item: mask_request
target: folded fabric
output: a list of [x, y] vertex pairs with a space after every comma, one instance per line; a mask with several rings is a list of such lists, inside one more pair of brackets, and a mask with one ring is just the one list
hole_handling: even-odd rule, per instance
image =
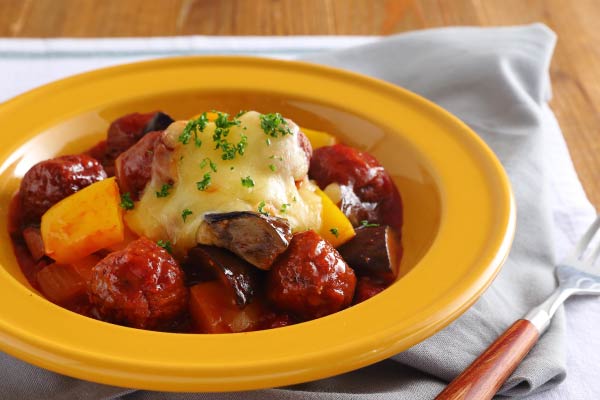
[[[353, 70], [397, 84], [424, 96], [452, 112], [473, 128], [493, 149], [508, 172], [515, 194], [518, 212], [516, 237], [509, 259], [494, 283], [473, 307], [447, 328], [403, 353], [370, 367], [331, 378], [290, 387], [250, 392], [215, 394], [169, 394], [172, 399], [399, 399], [431, 399], [509, 325], [551, 292], [555, 285], [553, 274], [555, 251], [562, 253], [594, 215], [577, 180], [558, 126], [547, 105], [550, 95], [548, 68], [555, 41], [554, 34], [542, 25], [503, 28], [449, 28], [408, 33], [379, 40], [361, 38], [365, 45], [301, 57], [306, 60]], [[6, 355], [0, 355], [1, 374], [0, 391], [12, 398], [102, 398], [155, 399], [168, 397], [163, 393], [130, 390], [95, 384], [61, 376], [26, 364]], [[553, 387], [565, 378], [564, 314], [560, 311], [548, 331], [503, 387], [501, 394], [521, 396]], [[168, 55], [159, 51], [140, 54], [144, 42], [140, 40], [137, 54], [132, 43], [125, 58], [103, 53], [95, 55], [88, 43], [88, 56], [77, 60], [85, 69], [99, 66], [94, 57], [101, 57], [104, 65], [127, 60]], [[65, 42], [35, 49], [26, 57], [12, 59], [13, 67], [26, 60], [44, 63], [44, 51], [56, 54]], [[189, 55], [199, 49], [183, 38], [172, 38], [175, 48]], [[265, 44], [258, 52], [269, 56], [268, 48]], [[51, 60], [57, 72], [61, 64]], [[24, 84], [10, 90], [23, 90]], [[293, 55], [289, 42], [286, 48]], [[0, 41], [0, 56], [4, 42]]]

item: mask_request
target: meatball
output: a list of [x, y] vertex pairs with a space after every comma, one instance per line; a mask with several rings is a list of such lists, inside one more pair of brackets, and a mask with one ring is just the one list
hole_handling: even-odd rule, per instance
[[357, 283], [354, 297], [353, 304], [357, 304], [370, 298], [381, 292], [387, 288], [391, 284], [387, 281], [383, 280], [376, 277], [374, 278], [366, 276], [363, 276], [358, 279]]
[[142, 329], [163, 329], [187, 309], [188, 291], [184, 284], [183, 272], [176, 261], [166, 250], [147, 238], [141, 238], [132, 242], [123, 250], [111, 253], [97, 264], [92, 271], [92, 276], [88, 285], [88, 294], [90, 302], [96, 306], [100, 319]]
[[349, 218], [354, 226], [358, 226], [364, 220], [373, 223], [389, 225], [400, 230], [402, 223], [402, 205], [399, 193], [390, 176], [373, 156], [365, 152], [361, 152], [351, 147], [340, 144], [315, 149], [311, 161], [309, 175], [323, 189], [331, 183], [336, 183], [342, 186], [342, 198], [340, 207]]
[[279, 257], [269, 272], [267, 282], [267, 296], [274, 306], [283, 311], [291, 313], [305, 320], [313, 319], [336, 312], [350, 305], [354, 294], [356, 279], [354, 272], [344, 261], [337, 251], [332, 246], [313, 231], [307, 231], [294, 235], [286, 252]]
[[87, 155], [68, 155], [40, 162], [32, 167], [24, 176], [20, 186], [21, 210], [24, 224], [38, 224], [42, 215], [52, 206], [64, 198], [86, 187], [95, 182], [105, 179], [107, 176], [103, 168], [97, 160]]
[[168, 127], [173, 121], [171, 117], [159, 111], [148, 113], [134, 113], [125, 115], [113, 121], [109, 127], [106, 140], [89, 150], [88, 153], [100, 160], [109, 176], [115, 176], [115, 162], [120, 155], [125, 152], [137, 143], [148, 134], [155, 131], [162, 131]]
[[125, 115], [112, 122], [107, 133], [106, 148], [106, 154], [109, 159], [114, 160], [122, 153], [135, 144], [145, 133], [145, 126], [155, 117], [156, 111], [149, 113], [134, 113]]
[[160, 140], [162, 132], [156, 131], [148, 134], [133, 146], [119, 156], [116, 161], [115, 166], [115, 172], [120, 189], [122, 193], [130, 193], [132, 200], [138, 200], [151, 178], [152, 172], [151, 166], [154, 158], [154, 151], [156, 143]]

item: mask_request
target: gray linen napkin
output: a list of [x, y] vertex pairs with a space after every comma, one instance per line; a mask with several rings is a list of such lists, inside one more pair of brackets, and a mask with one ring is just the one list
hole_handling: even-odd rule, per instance
[[[450, 28], [402, 34], [360, 47], [306, 57], [306, 60], [353, 70], [398, 84], [426, 97], [452, 112], [472, 127], [495, 151], [509, 174], [515, 194], [518, 208], [517, 230], [513, 249], [503, 270], [490, 288], [472, 308], [446, 329], [401, 354], [369, 367], [335, 377], [285, 388], [236, 393], [212, 394], [171, 394], [143, 391], [135, 391], [90, 383], [58, 375], [27, 364], [4, 354], [0, 354], [3, 378], [0, 382], [2, 398], [80, 399], [93, 398], [159, 399], [167, 397], [176, 399], [431, 399], [497, 337], [507, 326], [550, 293], [555, 284], [552, 272], [552, 217], [546, 194], [549, 189], [544, 139], [544, 110], [550, 95], [548, 68], [555, 41], [554, 34], [541, 24], [521, 27], [497, 28]], [[550, 388], [565, 378], [564, 333], [564, 317], [560, 311], [548, 331], [502, 389], [501, 394], [519, 396]]]

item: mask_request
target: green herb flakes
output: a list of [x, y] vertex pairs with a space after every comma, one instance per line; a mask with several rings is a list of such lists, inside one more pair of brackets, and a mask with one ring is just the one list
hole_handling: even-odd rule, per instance
[[255, 183], [253, 179], [249, 176], [246, 177], [241, 179], [242, 186], [249, 188], [251, 188], [255, 186]]
[[200, 147], [202, 143], [199, 138], [198, 133], [202, 133], [206, 127], [209, 121], [208, 120], [206, 112], [204, 112], [196, 119], [190, 120], [187, 124], [178, 138], [179, 141], [185, 145], [188, 144], [193, 134], [194, 136], [196, 147]]
[[133, 200], [132, 200], [129, 192], [128, 192], [121, 195], [121, 200], [120, 205], [123, 209], [127, 210], [131, 210], [134, 209], [134, 204]]
[[217, 167], [215, 163], [209, 158], [208, 157], [204, 159], [203, 159], [200, 164], [200, 168], [205, 168], [207, 164], [208, 164], [210, 168], [213, 172], [217, 172]]
[[170, 193], [170, 189], [171, 189], [173, 185], [170, 183], [165, 183], [167, 184], [163, 184], [160, 190], [156, 192], [156, 196], [159, 198], [163, 198], [168, 196]]
[[230, 142], [227, 138], [230, 132], [231, 127], [240, 125], [240, 121], [236, 118], [229, 120], [229, 115], [226, 113], [217, 112], [217, 118], [215, 121], [215, 131], [213, 135], [213, 141], [215, 144], [215, 149], [222, 149], [222, 154], [221, 158], [224, 160], [233, 160], [237, 154], [244, 155], [247, 145], [247, 136], [242, 134], [238, 143]]
[[200, 191], [205, 191], [210, 186], [211, 182], [211, 174], [207, 172], [208, 173], [205, 173], [202, 180], [197, 182], [196, 181], [197, 189]]
[[183, 210], [181, 215], [183, 222], [186, 222], [186, 220], [188, 216], [193, 214], [193, 212], [189, 209], [187, 208]]
[[361, 227], [377, 227], [381, 225], [374, 223], [369, 223], [369, 221], [367, 220], [362, 220], [361, 222], [360, 220]]
[[257, 209], [260, 214], [267, 216], [269, 216], [269, 213], [266, 211], [264, 209], [266, 205], [265, 201], [264, 200], [260, 202]]
[[336, 238], [339, 237], [339, 230], [336, 228], [331, 228], [330, 231]]
[[276, 138], [287, 135], [292, 135], [293, 133], [289, 127], [286, 120], [278, 113], [271, 113], [269, 114], [261, 114], [260, 119], [261, 127], [266, 135], [271, 137]]
[[268, 166], [271, 171], [276, 172], [276, 170], [277, 170], [275, 165], [273, 164], [269, 164], [269, 166]]
[[161, 247], [167, 251], [167, 252], [172, 253], [172, 245], [170, 241], [157, 240], [157, 245]]

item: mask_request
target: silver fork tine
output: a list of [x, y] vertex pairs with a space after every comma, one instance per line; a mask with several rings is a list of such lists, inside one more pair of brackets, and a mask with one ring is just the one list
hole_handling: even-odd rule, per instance
[[[597, 215], [596, 219], [586, 232], [577, 243], [572, 251], [567, 258], [562, 262], [567, 263], [575, 263], [580, 258], [600, 227], [600, 215]], [[596, 253], [597, 248], [594, 252]]]

